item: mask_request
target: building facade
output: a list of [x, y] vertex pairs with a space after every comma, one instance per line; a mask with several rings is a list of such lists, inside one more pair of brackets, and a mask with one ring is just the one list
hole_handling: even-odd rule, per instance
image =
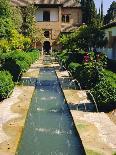
[[112, 22], [104, 26], [103, 26], [102, 30], [103, 29], [105, 33], [105, 37], [106, 37], [108, 42], [107, 43], [106, 47], [101, 50], [107, 55], [109, 59], [116, 60], [116, 21], [112, 21]]
[[37, 0], [33, 1], [19, 0], [13, 0], [11, 1], [17, 5], [25, 5], [28, 3], [32, 3], [34, 4], [36, 8], [36, 12], [35, 16], [37, 23], [38, 30], [42, 28], [45, 38], [43, 42], [44, 43], [37, 43], [37, 47], [41, 49], [43, 50], [41, 51], [49, 51], [53, 49], [58, 48], [58, 39], [61, 34], [62, 33], [66, 33], [71, 31], [78, 27], [82, 24], [82, 13], [81, 8], [80, 1], [74, 0]]

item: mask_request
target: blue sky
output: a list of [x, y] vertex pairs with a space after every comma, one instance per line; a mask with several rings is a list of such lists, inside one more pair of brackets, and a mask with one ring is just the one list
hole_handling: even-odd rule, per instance
[[[104, 14], [106, 14], [108, 9], [112, 3], [112, 2], [116, 0], [103, 0], [104, 6]], [[94, 1], [96, 5], [96, 6], [98, 10], [101, 4], [101, 0], [94, 0]]]

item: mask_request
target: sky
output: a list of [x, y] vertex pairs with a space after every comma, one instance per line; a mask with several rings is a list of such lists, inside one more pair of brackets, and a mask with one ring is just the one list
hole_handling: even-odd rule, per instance
[[[104, 8], [104, 14], [106, 14], [108, 9], [112, 3], [112, 2], [116, 0], [103, 0]], [[101, 0], [94, 0], [95, 3], [98, 10], [99, 10], [99, 8], [101, 5]]]

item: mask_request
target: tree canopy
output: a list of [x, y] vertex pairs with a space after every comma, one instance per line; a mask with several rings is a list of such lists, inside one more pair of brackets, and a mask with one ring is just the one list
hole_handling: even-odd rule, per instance
[[83, 23], [87, 24], [87, 25], [91, 24], [96, 17], [97, 13], [95, 5], [94, 0], [81, 0], [82, 9], [83, 13]]
[[104, 35], [105, 35], [103, 31], [98, 27], [92, 25], [90, 26], [89, 26], [86, 25], [82, 26], [78, 29], [70, 34], [66, 35], [64, 35], [60, 38], [60, 42], [63, 46], [63, 47], [68, 49], [72, 51], [76, 49], [82, 49], [88, 51], [92, 49], [93, 48], [103, 47], [105, 45], [106, 41], [106, 39], [104, 39]]
[[18, 7], [14, 7], [10, 5], [10, 0], [0, 0], [0, 38], [9, 38], [10, 36], [10, 34], [13, 29], [15, 29], [20, 32], [20, 30], [23, 20], [22, 22], [22, 17], [20, 9]]

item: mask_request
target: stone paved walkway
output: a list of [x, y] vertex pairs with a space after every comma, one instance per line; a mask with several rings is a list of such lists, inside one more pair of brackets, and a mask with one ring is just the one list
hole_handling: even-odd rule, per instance
[[[28, 86], [24, 86], [20, 85], [22, 86], [15, 86], [15, 87], [12, 94], [9, 98], [4, 100], [5, 101], [0, 102], [0, 155], [15, 155], [15, 154], [20, 137], [23, 129], [28, 109], [31, 101], [32, 95], [34, 91], [34, 85]], [[39, 73], [39, 66], [40, 68], [43, 60], [43, 58], [41, 58], [41, 59], [35, 62], [31, 67], [23, 76], [23, 78], [25, 78], [28, 80], [35, 78], [37, 78]]]

